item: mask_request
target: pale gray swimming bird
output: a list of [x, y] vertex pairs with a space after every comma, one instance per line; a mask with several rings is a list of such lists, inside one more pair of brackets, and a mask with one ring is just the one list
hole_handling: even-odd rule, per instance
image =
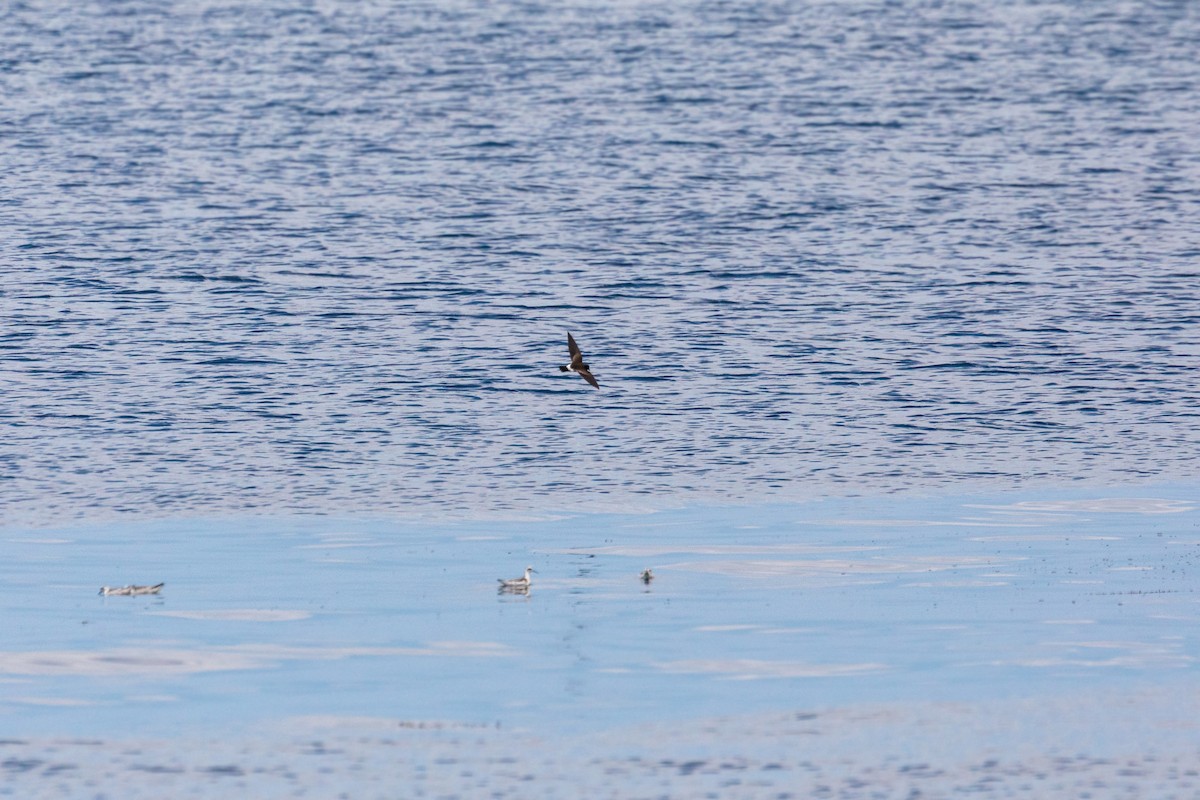
[[527, 566], [523, 577], [514, 579], [499, 579], [500, 591], [527, 591], [531, 584], [531, 573], [536, 572], [531, 566]]
[[129, 585], [117, 588], [102, 586], [99, 592], [101, 596], [131, 596], [155, 594], [159, 594], [165, 583], [160, 583], [155, 585], [149, 586]]
[[574, 372], [582, 377], [595, 388], [600, 389], [599, 384], [595, 377], [591, 374], [589, 367], [583, 360], [583, 356], [578, 346], [570, 333], [568, 331], [568, 346], [571, 359], [570, 363], [559, 367], [560, 371], [565, 372]]

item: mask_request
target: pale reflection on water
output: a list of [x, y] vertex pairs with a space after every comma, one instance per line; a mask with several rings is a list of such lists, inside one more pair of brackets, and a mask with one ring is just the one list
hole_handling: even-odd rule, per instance
[[[1200, 619], [1191, 571], [1200, 555], [1194, 535], [1196, 505], [1170, 497], [938, 498], [834, 500], [795, 506], [697, 508], [640, 516], [584, 516], [544, 522], [434, 525], [315, 519], [164, 523], [71, 529], [36, 538], [16, 530], [6, 538], [9, 558], [0, 566], [0, 622], [8, 634], [0, 658], [0, 678], [21, 686], [5, 709], [23, 708], [20, 725], [30, 731], [88, 731], [97, 721], [72, 709], [103, 705], [110, 719], [135, 718], [146, 729], [176, 730], [180, 723], [242, 725], [293, 715], [350, 714], [586, 730], [643, 719], [676, 718], [817, 703], [982, 698], [1154, 681], [1197, 665], [1200, 652], [1184, 631]], [[95, 585], [116, 580], [166, 581], [162, 596], [93, 598]], [[528, 563], [536, 570], [529, 593], [496, 594], [496, 576], [517, 574]], [[639, 576], [650, 566], [656, 578], [647, 586]]]
[[437, 642], [425, 647], [411, 648], [389, 647], [310, 647], [250, 644], [205, 648], [185, 648], [150, 645], [94, 651], [54, 651], [0, 652], [0, 675], [118, 677], [158, 678], [204, 672], [238, 670], [269, 670], [287, 661], [332, 661], [362, 657], [402, 658], [407, 657], [466, 657], [479, 658], [512, 657], [516, 652], [502, 644], [483, 642]]

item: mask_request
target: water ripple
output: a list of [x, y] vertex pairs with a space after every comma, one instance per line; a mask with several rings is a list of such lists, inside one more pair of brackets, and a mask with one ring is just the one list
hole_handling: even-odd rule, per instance
[[[290, 4], [129, 3], [13, 5], [0, 10], [3, 274], [0, 278], [0, 489], [7, 519], [268, 510], [457, 514], [691, 499], [785, 497], [964, 484], [1193, 478], [1200, 449], [1198, 432], [1197, 129], [1192, 107], [1200, 18], [1187, 5], [918, 3], [564, 3], [549, 9], [513, 3], [290, 8]], [[603, 384], [600, 393], [555, 370], [573, 330]]]

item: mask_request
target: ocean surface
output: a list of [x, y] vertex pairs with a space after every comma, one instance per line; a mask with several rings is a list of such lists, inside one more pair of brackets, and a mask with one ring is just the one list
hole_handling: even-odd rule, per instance
[[[710, 503], [808, 500], [825, 496], [1194, 481], [1200, 457], [1200, 6], [1186, 2], [576, 2], [30, 2], [0, 6], [0, 504], [3, 525], [59, 525], [116, 518], [281, 514], [488, 519]], [[560, 372], [569, 330], [580, 343], [602, 389]]]
[[[889, 798], [1010, 797], [1186, 800], [1200, 792], [1200, 701], [1195, 690], [1200, 653], [1200, 507], [1191, 488], [1149, 493], [1027, 492], [971, 497], [881, 497], [572, 516], [561, 520], [424, 522], [337, 520], [331, 518], [122, 521], [0, 534], [0, 798], [160, 797], [551, 798]], [[99, 583], [166, 581], [159, 596], [97, 597]], [[515, 577], [527, 563], [537, 571], [528, 593], [498, 593], [496, 577]]]
[[[548, 797], [698, 798], [1027, 796], [1186, 799], [1200, 791], [1196, 680], [1200, 642], [1200, 3], [1044, 2], [436, 1], [16, 0], [0, 7], [0, 797], [358, 797]], [[580, 344], [601, 389], [563, 372], [568, 331]], [[99, 587], [161, 583], [161, 595], [101, 597]], [[537, 571], [528, 594], [496, 591], [529, 564]]]

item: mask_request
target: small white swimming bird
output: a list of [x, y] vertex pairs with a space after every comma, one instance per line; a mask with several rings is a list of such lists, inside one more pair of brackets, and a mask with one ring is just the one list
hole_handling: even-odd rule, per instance
[[122, 587], [115, 588], [106, 586], [101, 587], [99, 594], [103, 596], [131, 596], [155, 594], [159, 594], [165, 583], [160, 583], [155, 585], [149, 586], [129, 585]]
[[536, 572], [531, 566], [527, 566], [524, 573], [523, 577], [514, 579], [499, 579], [499, 587], [501, 591], [528, 591], [531, 584], [531, 573]]

